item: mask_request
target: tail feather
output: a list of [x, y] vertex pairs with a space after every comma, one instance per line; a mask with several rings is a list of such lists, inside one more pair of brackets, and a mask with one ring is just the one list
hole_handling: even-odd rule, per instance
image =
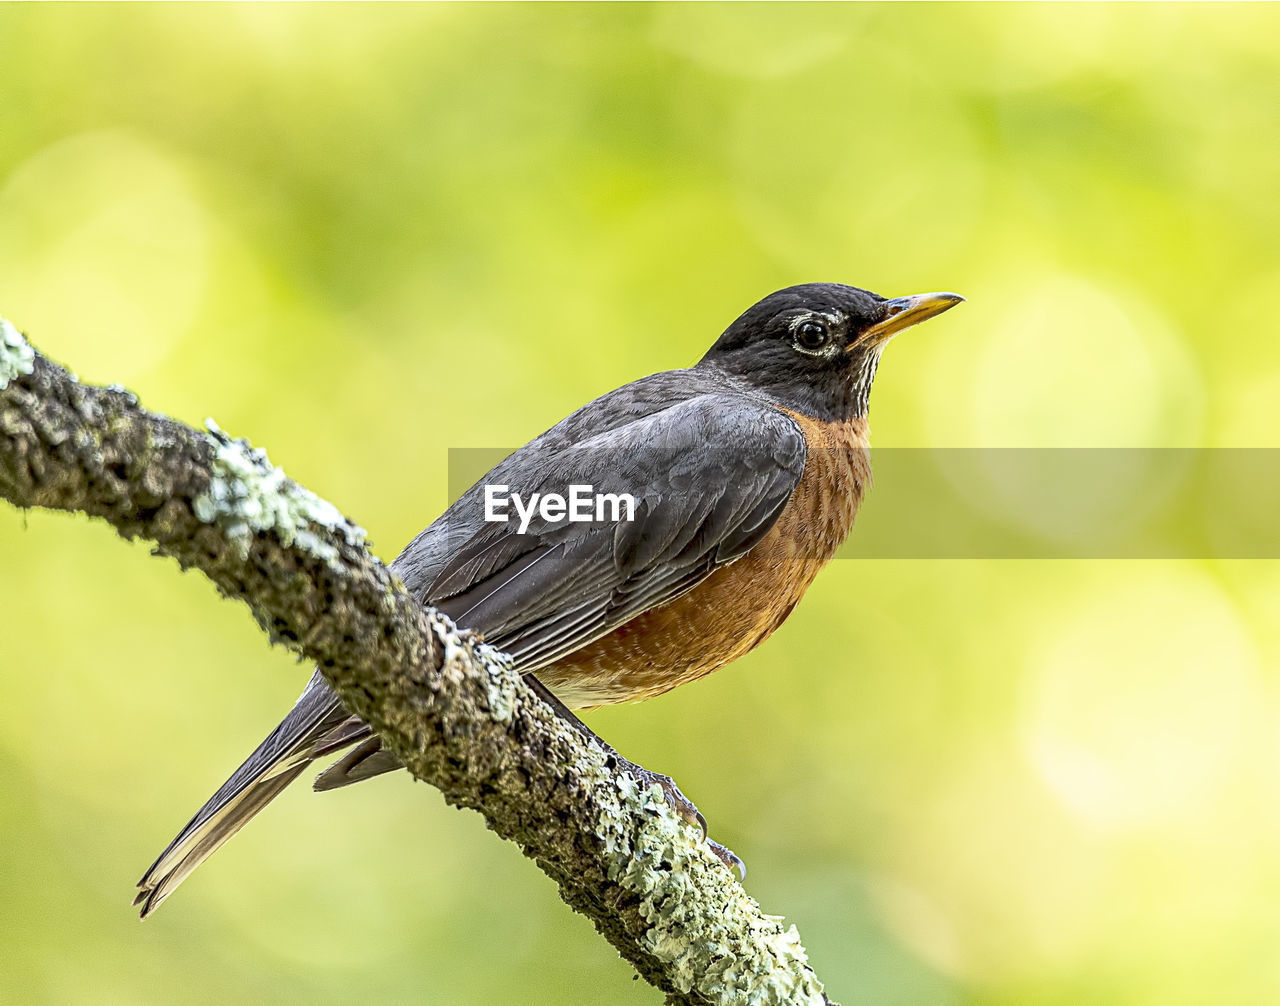
[[316, 778], [313, 787], [318, 792], [339, 788], [377, 776], [403, 767], [403, 763], [391, 752], [382, 748], [380, 738], [370, 734], [363, 742], [349, 752], [341, 759], [326, 769]]
[[284, 721], [277, 727], [190, 820], [141, 878], [134, 905], [141, 905], [141, 917], [147, 917], [198, 867], [303, 772], [314, 758], [328, 754], [360, 738], [351, 718], [317, 673]]
[[184, 830], [178, 841], [139, 882], [140, 891], [132, 904], [141, 906], [140, 917], [146, 918], [201, 864], [292, 782], [307, 766], [308, 760], [301, 760], [288, 770], [265, 779], [259, 779], [243, 790], [193, 830]]

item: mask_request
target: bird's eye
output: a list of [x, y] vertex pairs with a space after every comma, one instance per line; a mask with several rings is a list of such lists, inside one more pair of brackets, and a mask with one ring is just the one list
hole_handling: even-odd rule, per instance
[[806, 320], [795, 329], [795, 339], [799, 347], [809, 350], [816, 350], [826, 345], [829, 339], [828, 328], [822, 323], [815, 320]]

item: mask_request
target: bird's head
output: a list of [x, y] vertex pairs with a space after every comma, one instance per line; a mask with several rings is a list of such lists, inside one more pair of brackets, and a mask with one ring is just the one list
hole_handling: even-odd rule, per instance
[[820, 419], [843, 420], [867, 415], [870, 389], [882, 351], [893, 336], [964, 301], [955, 293], [932, 293], [889, 299], [859, 288], [830, 283], [813, 283], [785, 288], [761, 300], [733, 322], [697, 365], [718, 368], [769, 394], [777, 404]]

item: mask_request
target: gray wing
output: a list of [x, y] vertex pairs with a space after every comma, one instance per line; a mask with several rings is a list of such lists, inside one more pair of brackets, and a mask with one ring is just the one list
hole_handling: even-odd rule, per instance
[[593, 492], [631, 496], [636, 503], [632, 520], [606, 511], [605, 519], [579, 523], [535, 519], [524, 534], [513, 533], [511, 524], [476, 522], [469, 513], [453, 519], [469, 520], [471, 533], [425, 588], [423, 599], [512, 656], [518, 669], [532, 672], [604, 635], [644, 611], [676, 599], [716, 569], [741, 557], [770, 529], [801, 477], [805, 455], [804, 439], [796, 423], [778, 410], [726, 396], [705, 396], [675, 406], [546, 457], [533, 456], [499, 474], [527, 500], [534, 493], [566, 493], [568, 485], [591, 486]]
[[[516, 668], [529, 673], [598, 638], [642, 612], [677, 598], [718, 568], [742, 556], [769, 530], [799, 481], [805, 460], [804, 436], [791, 418], [770, 406], [733, 395], [713, 393], [670, 401], [629, 400], [612, 410], [616, 424], [586, 441], [574, 435], [593, 424], [592, 412], [629, 388], [593, 403], [506, 459], [410, 544], [393, 565], [417, 596], [512, 655]], [[348, 715], [318, 673], [286, 719], [198, 812], [141, 879], [136, 902], [148, 916], [197, 867], [315, 759], [353, 744], [358, 746], [316, 780], [316, 789], [332, 789], [399, 767], [362, 722]], [[484, 484], [504, 484], [527, 501], [535, 493], [567, 493], [571, 485], [591, 485], [593, 492], [630, 495], [636, 501], [632, 518], [557, 522], [536, 516], [521, 535], [516, 524], [485, 521]]]

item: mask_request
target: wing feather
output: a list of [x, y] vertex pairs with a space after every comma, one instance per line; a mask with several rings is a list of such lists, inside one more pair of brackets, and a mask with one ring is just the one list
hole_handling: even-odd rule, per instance
[[[584, 523], [533, 518], [526, 534], [518, 534], [514, 522], [481, 524], [429, 586], [424, 599], [514, 657], [517, 668], [531, 672], [604, 635], [644, 611], [676, 599], [719, 567], [740, 558], [769, 530], [799, 482], [806, 454], [802, 432], [789, 416], [762, 403], [711, 394], [680, 404], [546, 457], [531, 457], [519, 470], [528, 474], [510, 489], [529, 501], [533, 493], [566, 495], [571, 485], [591, 485], [597, 492], [628, 493], [637, 501], [633, 518]], [[517, 482], [510, 470], [502, 478]]]

